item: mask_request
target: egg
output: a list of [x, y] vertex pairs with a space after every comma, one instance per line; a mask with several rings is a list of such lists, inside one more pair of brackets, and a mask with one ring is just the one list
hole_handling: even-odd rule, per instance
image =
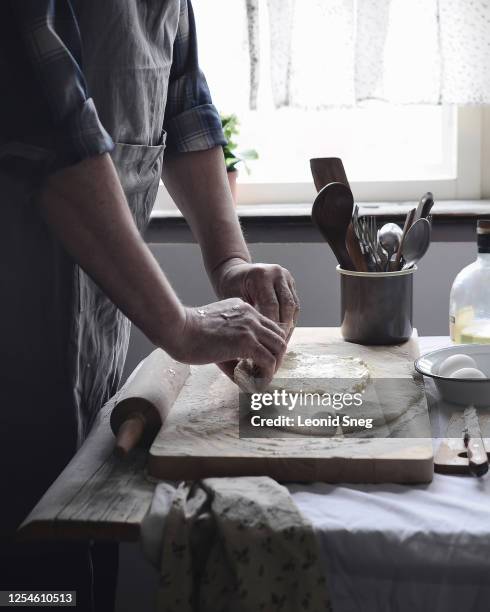
[[454, 354], [445, 359], [440, 365], [436, 373], [440, 376], [447, 377], [451, 377], [452, 373], [463, 368], [477, 368], [477, 364], [473, 358], [467, 355], [463, 354]]
[[487, 378], [484, 373], [480, 370], [476, 368], [470, 367], [466, 367], [459, 369], [454, 372], [450, 376], [450, 378], [459, 379], [485, 379]]

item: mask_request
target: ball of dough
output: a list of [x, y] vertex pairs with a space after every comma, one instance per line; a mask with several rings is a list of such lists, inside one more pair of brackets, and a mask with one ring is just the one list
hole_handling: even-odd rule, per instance
[[443, 361], [440, 365], [437, 372], [434, 373], [444, 377], [451, 377], [454, 372], [463, 368], [477, 368], [477, 365], [474, 359], [468, 355], [462, 354], [456, 354], [450, 356]]
[[452, 373], [449, 377], [456, 379], [467, 379], [471, 378], [476, 379], [485, 379], [487, 378], [483, 372], [476, 368], [468, 367], [464, 367]]

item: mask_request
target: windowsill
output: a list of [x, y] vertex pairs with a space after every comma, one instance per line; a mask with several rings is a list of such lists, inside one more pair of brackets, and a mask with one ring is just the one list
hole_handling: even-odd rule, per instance
[[[258, 204], [237, 206], [237, 211], [248, 242], [253, 243], [322, 243], [323, 239], [320, 233], [311, 221], [311, 204]], [[451, 201], [437, 201], [433, 209], [432, 242], [476, 242], [476, 219], [481, 218], [490, 218], [490, 200], [469, 200]], [[148, 243], [194, 243], [195, 241], [185, 220], [178, 210], [157, 210], [152, 213], [150, 224], [145, 233], [145, 238]], [[370, 214], [378, 217], [378, 223], [393, 221], [402, 225], [408, 210], [414, 207], [416, 202], [408, 202], [375, 204], [369, 203], [361, 204], [361, 214]]]
[[[311, 204], [299, 204], [269, 204], [237, 205], [238, 216], [242, 219], [269, 219], [292, 220], [311, 217]], [[432, 210], [432, 216], [440, 218], [456, 218], [490, 216], [490, 200], [448, 200], [436, 202]], [[361, 214], [367, 214], [382, 217], [396, 217], [404, 215], [417, 204], [411, 201], [407, 202], [359, 203]], [[152, 220], [176, 219], [182, 219], [182, 214], [177, 210], [154, 210], [151, 216]]]

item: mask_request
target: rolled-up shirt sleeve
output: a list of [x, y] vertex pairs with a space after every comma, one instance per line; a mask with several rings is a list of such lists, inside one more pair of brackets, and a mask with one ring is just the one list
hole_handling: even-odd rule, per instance
[[50, 116], [46, 119], [50, 121], [54, 134], [53, 140], [58, 164], [66, 164], [75, 163], [85, 158], [111, 151], [115, 145], [100, 121], [93, 100], [89, 97], [81, 66], [81, 40], [76, 18], [69, 0], [11, 0], [12, 15], [22, 41], [26, 58], [31, 66]]
[[222, 129], [220, 116], [212, 101], [210, 92], [204, 75], [199, 66], [198, 59], [196, 29], [191, 0], [181, 0], [178, 32], [174, 43], [173, 60], [170, 76], [164, 126], [167, 133], [167, 148], [168, 152], [183, 153], [210, 149], [219, 145], [223, 146], [226, 142]]

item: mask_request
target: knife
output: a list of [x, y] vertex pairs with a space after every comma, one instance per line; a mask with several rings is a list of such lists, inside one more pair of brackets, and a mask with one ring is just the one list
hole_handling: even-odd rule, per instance
[[480, 477], [487, 473], [489, 467], [487, 454], [483, 443], [478, 416], [474, 406], [469, 406], [464, 411], [463, 416], [464, 420], [463, 441], [466, 449], [469, 462], [469, 470], [475, 477]]

